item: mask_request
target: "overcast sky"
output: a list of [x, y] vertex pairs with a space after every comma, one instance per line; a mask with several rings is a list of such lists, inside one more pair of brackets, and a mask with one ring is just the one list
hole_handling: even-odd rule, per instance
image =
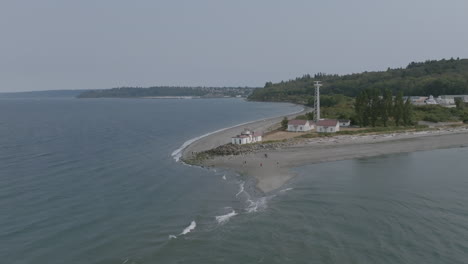
[[124, 1], [116, 0], [0, 0], [0, 92], [58, 89], [95, 89], [128, 86], [178, 85], [191, 86], [263, 86], [265, 82], [287, 80], [308, 73], [322, 72], [343, 74], [363, 71], [384, 70], [388, 67], [404, 67], [410, 62], [454, 57], [468, 58], [468, 1], [464, 0], [291, 0], [189, 0], [185, 1], [173, 0]]

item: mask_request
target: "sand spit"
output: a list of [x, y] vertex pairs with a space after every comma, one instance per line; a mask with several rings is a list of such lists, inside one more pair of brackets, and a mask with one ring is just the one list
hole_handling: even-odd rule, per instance
[[[241, 133], [245, 128], [249, 128], [255, 131], [267, 132], [276, 127], [274, 126], [281, 122], [284, 116], [254, 121], [229, 128], [220, 130], [214, 133], [210, 134], [195, 141], [189, 144], [188, 146], [181, 150], [182, 159], [188, 160], [192, 155], [192, 153], [202, 152], [231, 142], [231, 137]], [[292, 118], [296, 116], [304, 114], [312, 110], [308, 108], [304, 108], [302, 111], [290, 114], [285, 117]]]
[[277, 149], [251, 153], [245, 155], [229, 156], [220, 156], [204, 161], [203, 165], [232, 169], [240, 173], [255, 177], [257, 181], [257, 187], [264, 192], [268, 192], [277, 189], [295, 175], [288, 169], [308, 164], [377, 156], [389, 154], [405, 153], [419, 151], [468, 146], [468, 128], [463, 127], [428, 131], [371, 135], [352, 136], [348, 135], [325, 138], [317, 138], [300, 140], [294, 144]]
[[[389, 154], [405, 153], [438, 149], [468, 146], [468, 127], [441, 127], [436, 130], [421, 131], [415, 132], [392, 133], [375, 135], [346, 135], [294, 140], [279, 144], [275, 143], [265, 148], [241, 155], [219, 156], [205, 160], [200, 165], [210, 167], [230, 169], [242, 174], [254, 177], [257, 182], [257, 188], [266, 193], [277, 189], [294, 176], [290, 169], [299, 166], [316, 163], [378, 156]], [[196, 153], [212, 149], [230, 142], [231, 137], [239, 133], [246, 127], [256, 130], [268, 131], [275, 127], [284, 117], [276, 117], [240, 125], [213, 133], [194, 141], [182, 150], [182, 159], [188, 160]], [[288, 119], [311, 110], [305, 109], [299, 113], [289, 114]]]

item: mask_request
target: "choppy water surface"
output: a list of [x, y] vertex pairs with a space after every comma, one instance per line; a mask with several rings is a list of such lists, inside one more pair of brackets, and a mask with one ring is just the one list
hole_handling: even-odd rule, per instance
[[212, 171], [186, 166], [175, 162], [171, 154], [187, 140], [214, 130], [244, 122], [296, 111], [300, 108], [284, 104], [254, 103], [229, 99], [195, 100], [88, 100], [64, 99], [44, 100], [0, 100], [0, 242], [0, 263], [465, 263], [468, 258], [468, 178], [463, 166], [468, 156], [468, 149], [453, 149], [311, 165], [296, 169], [299, 176], [274, 193], [263, 195], [255, 191], [249, 179], [225, 171]]

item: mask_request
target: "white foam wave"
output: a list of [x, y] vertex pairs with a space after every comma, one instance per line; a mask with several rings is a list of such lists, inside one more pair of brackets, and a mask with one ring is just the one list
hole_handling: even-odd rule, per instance
[[262, 197], [255, 201], [249, 199], [246, 201], [250, 203], [249, 204], [245, 210], [249, 213], [257, 212], [258, 210], [262, 210], [266, 208], [267, 206], [267, 200], [275, 196], [270, 196], [268, 197]]
[[293, 188], [287, 188], [279, 191], [280, 193], [284, 193], [288, 191], [293, 190]]
[[225, 180], [226, 180], [226, 175], [223, 175], [222, 179]]
[[[190, 232], [196, 228], [196, 222], [194, 221], [192, 221], [189, 226], [184, 229], [179, 235], [179, 236], [184, 235], [185, 235]], [[169, 240], [171, 239], [175, 239], [178, 237], [175, 235], [169, 235]]]
[[[183, 150], [189, 146], [189, 145], [198, 140], [213, 134], [224, 131], [225, 130], [237, 127], [237, 126], [241, 126], [260, 121], [264, 120], [266, 119], [259, 119], [257, 120], [251, 121], [243, 123], [229, 127], [224, 128], [208, 133], [205, 134], [191, 139], [183, 143], [182, 146], [175, 150], [171, 155], [175, 160], [177, 162], [179, 162], [182, 155]], [[305, 108], [303, 108], [299, 111], [295, 112], [285, 115], [293, 115], [301, 112], [305, 110]], [[284, 115], [279, 115], [281, 116], [271, 117], [272, 118], [277, 118], [282, 116]]]
[[236, 213], [234, 209], [233, 211], [229, 213], [224, 215], [218, 216], [215, 217], [216, 221], [220, 224], [224, 224], [225, 223], [232, 217], [238, 214]]
[[238, 197], [238, 195], [240, 195], [243, 191], [244, 193], [244, 188], [245, 182], [241, 182], [240, 185], [239, 192], [234, 196]]
[[190, 225], [183, 230], [181, 234], [178, 235], [185, 235], [190, 232], [196, 228], [196, 222], [194, 221], [192, 221]]

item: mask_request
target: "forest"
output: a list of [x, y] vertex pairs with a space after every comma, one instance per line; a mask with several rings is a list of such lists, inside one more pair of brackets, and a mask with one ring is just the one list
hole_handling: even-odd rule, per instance
[[394, 94], [402, 92], [404, 96], [415, 96], [419, 95], [423, 96], [434, 95], [432, 96], [447, 95], [468, 94], [468, 59], [452, 59], [430, 60], [423, 62], [412, 62], [405, 68], [388, 69], [384, 71], [367, 72], [344, 75], [318, 73], [312, 76], [308, 74], [293, 80], [285, 81], [278, 83], [267, 82], [263, 89], [257, 89], [249, 96], [249, 100], [260, 101], [291, 102], [310, 105], [314, 92], [314, 81], [322, 81], [323, 85], [321, 89], [321, 94], [328, 95], [334, 95], [338, 94], [350, 97], [356, 97], [362, 90], [371, 89], [376, 89], [381, 91], [389, 89]]
[[251, 94], [254, 88], [244, 87], [175, 87], [163, 86], [161, 87], [151, 87], [147, 88], [137, 87], [126, 87], [98, 90], [91, 90], [81, 93], [77, 98], [134, 98], [149, 97], [172, 96], [186, 96], [209, 97], [233, 97], [237, 96], [246, 97]]

